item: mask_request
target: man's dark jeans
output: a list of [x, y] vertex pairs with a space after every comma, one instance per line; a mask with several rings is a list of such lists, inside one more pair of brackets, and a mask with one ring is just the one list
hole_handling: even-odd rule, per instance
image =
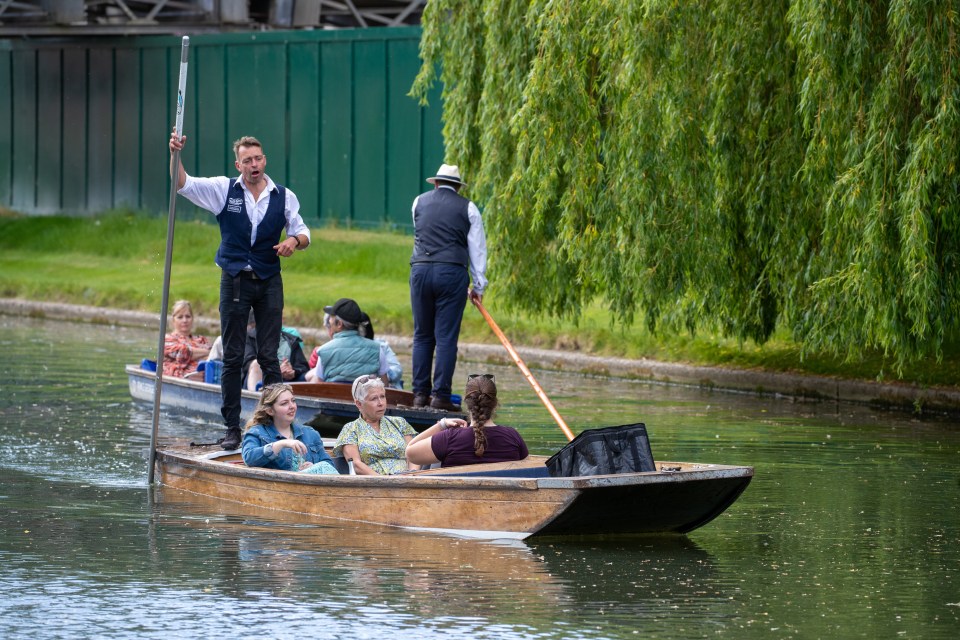
[[[412, 311], [414, 319], [412, 389], [416, 394], [429, 394], [444, 401], [449, 401], [457, 356], [457, 345], [468, 292], [469, 276], [465, 266], [446, 263], [416, 263], [411, 266], [410, 286]], [[435, 351], [436, 357], [432, 387], [430, 373]]]
[[220, 289], [220, 309], [222, 342], [224, 351], [221, 381], [222, 403], [221, 410], [226, 428], [239, 427], [242, 384], [242, 370], [250, 309], [253, 308], [257, 329], [258, 345], [257, 360], [263, 372], [264, 385], [282, 382], [278, 353], [283, 309], [283, 285], [280, 273], [265, 280], [250, 278], [251, 272], [242, 272], [240, 277], [235, 278], [222, 270]]

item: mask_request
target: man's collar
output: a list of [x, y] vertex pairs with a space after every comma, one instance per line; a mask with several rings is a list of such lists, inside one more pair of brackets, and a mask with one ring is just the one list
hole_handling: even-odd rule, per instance
[[[268, 192], [278, 191], [277, 187], [270, 177], [268, 175], [264, 174], [265, 179], [267, 184], [265, 190]], [[244, 190], [249, 192], [249, 187], [245, 183], [242, 174], [237, 177], [234, 188], [240, 188]]]

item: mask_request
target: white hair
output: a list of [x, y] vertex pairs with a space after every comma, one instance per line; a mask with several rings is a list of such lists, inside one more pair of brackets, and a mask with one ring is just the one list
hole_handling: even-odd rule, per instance
[[364, 402], [371, 387], [377, 387], [386, 389], [382, 379], [375, 375], [363, 375], [355, 379], [352, 386], [352, 395], [356, 402]]

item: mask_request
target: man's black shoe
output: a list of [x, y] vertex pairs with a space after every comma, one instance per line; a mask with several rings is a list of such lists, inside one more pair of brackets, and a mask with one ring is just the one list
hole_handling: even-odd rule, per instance
[[457, 412], [461, 411], [461, 406], [452, 403], [449, 398], [445, 400], [435, 397], [430, 402], [430, 408], [444, 411]]
[[413, 407], [418, 408], [426, 407], [430, 402], [430, 398], [428, 394], [416, 393], [413, 400]]
[[239, 428], [235, 427], [227, 428], [226, 434], [220, 443], [224, 450], [234, 450], [238, 449], [241, 441], [241, 432]]

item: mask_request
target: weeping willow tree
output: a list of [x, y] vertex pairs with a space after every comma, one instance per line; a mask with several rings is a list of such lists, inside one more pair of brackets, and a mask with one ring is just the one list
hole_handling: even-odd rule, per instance
[[957, 336], [960, 243], [957, 162], [960, 157], [958, 1], [754, 0], [430, 0], [423, 15], [422, 66], [411, 93], [423, 99], [434, 82], [443, 82], [445, 156], [461, 165], [472, 186], [470, 195], [484, 207], [496, 293], [517, 308], [575, 319], [582, 306], [599, 299], [625, 327], [640, 317], [652, 328], [693, 331], [707, 329], [763, 343], [778, 326], [787, 326], [804, 349], [855, 356], [877, 349], [899, 364], [940, 353], [945, 342]]

